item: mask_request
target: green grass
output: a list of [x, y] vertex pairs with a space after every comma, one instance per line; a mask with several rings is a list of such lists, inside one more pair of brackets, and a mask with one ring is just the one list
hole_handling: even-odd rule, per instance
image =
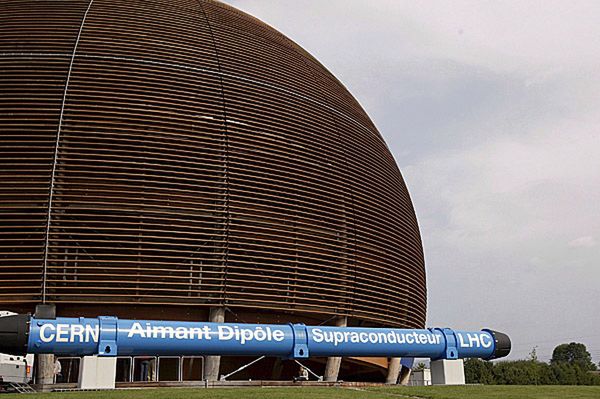
[[410, 396], [415, 396], [430, 399], [458, 399], [467, 398], [490, 399], [591, 399], [600, 399], [600, 386], [498, 386], [469, 385], [465, 386], [443, 386], [423, 387], [371, 388], [368, 390], [385, 393], [387, 397], [393, 397], [388, 394], [394, 394]]
[[437, 386], [435, 387], [380, 387], [359, 389], [330, 387], [316, 388], [312, 387], [266, 388], [231, 388], [199, 389], [179, 388], [144, 389], [105, 391], [50, 393], [42, 393], [28, 396], [2, 395], [1, 399], [19, 398], [62, 399], [73, 399], [77, 398], [92, 399], [199, 399], [257, 399], [261, 398], [272, 399], [283, 399], [306, 398], [315, 399], [394, 398], [461, 399], [465, 398], [490, 399], [600, 399], [600, 386], [591, 387], [586, 386]]

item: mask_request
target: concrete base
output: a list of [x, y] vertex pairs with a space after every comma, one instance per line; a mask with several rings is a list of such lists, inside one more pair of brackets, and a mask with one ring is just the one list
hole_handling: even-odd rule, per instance
[[464, 363], [462, 359], [457, 360], [437, 360], [431, 362], [431, 381], [433, 385], [465, 385]]
[[117, 357], [112, 357], [84, 356], [81, 361], [78, 386], [79, 389], [114, 389], [115, 387]]

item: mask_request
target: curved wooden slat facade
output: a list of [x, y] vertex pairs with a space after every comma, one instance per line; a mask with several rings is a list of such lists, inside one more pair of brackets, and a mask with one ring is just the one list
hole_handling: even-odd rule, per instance
[[288, 311], [328, 316], [343, 315], [374, 323], [415, 328], [424, 326], [426, 307], [425, 273], [421, 240], [412, 204], [397, 165], [377, 129], [352, 95], [322, 65], [292, 41], [257, 19], [218, 2], [183, 0], [84, 0], [54, 1], [0, 0], [0, 306], [46, 302], [77, 305], [110, 304], [210, 306], [225, 305], [255, 310]]

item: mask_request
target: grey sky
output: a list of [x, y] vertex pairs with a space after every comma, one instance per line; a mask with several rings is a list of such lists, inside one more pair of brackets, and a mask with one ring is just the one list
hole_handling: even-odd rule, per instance
[[272, 25], [308, 50], [336, 75], [362, 104], [388, 142], [407, 182], [418, 215], [426, 253], [429, 297], [428, 325], [470, 329], [488, 327], [509, 333], [514, 343], [512, 358], [523, 358], [537, 344], [540, 357], [548, 360], [555, 345], [573, 340], [586, 343], [596, 361], [600, 361], [600, 28], [600, 1], [458, 1], [446, 2], [319, 0], [232, 0], [227, 2]]

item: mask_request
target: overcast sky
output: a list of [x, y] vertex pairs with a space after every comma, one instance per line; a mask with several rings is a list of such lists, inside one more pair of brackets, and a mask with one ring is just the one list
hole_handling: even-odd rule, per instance
[[564, 1], [424, 2], [389, 0], [233, 0], [229, 3], [265, 21], [304, 47], [336, 75], [360, 102], [383, 134], [399, 165], [411, 193], [423, 237], [428, 275], [428, 322], [429, 326], [475, 329], [488, 327], [509, 333], [513, 341], [512, 358], [524, 358], [536, 344], [541, 359], [548, 360], [555, 345], [572, 340], [585, 343], [597, 362], [600, 356], [600, 1]]

